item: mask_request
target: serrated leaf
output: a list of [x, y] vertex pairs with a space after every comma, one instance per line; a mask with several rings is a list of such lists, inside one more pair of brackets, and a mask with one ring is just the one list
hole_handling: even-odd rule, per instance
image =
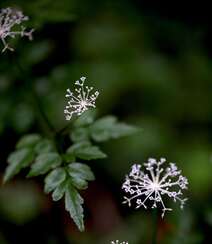
[[103, 153], [99, 148], [99, 147], [90, 145], [90, 142], [80, 142], [82, 143], [77, 143], [72, 146], [69, 149], [68, 147], [67, 154], [75, 155], [74, 156], [81, 159], [88, 160], [104, 158], [106, 157], [106, 154]]
[[33, 147], [41, 140], [41, 136], [37, 134], [28, 134], [30, 135], [26, 135], [21, 138], [16, 145], [16, 148], [19, 149], [26, 147]]
[[114, 125], [117, 121], [117, 118], [115, 116], [109, 115], [107, 116], [106, 116], [95, 121], [96, 122], [92, 125], [95, 125], [96, 128], [100, 128], [101, 129], [107, 127], [105, 128], [109, 127], [109, 128]]
[[70, 163], [67, 168], [69, 175], [70, 175], [72, 184], [79, 189], [86, 189], [88, 185], [87, 181], [91, 181], [95, 179], [95, 177], [89, 166], [85, 164], [77, 163]]
[[80, 178], [84, 178], [83, 179], [91, 181], [96, 179], [95, 178], [95, 177], [89, 166], [85, 164], [79, 163], [72, 163], [70, 164], [69, 164], [67, 168], [68, 170], [69, 175], [72, 176], [74, 175], [75, 177], [76, 175]]
[[38, 175], [47, 173], [48, 171], [57, 167], [62, 163], [62, 159], [60, 155], [59, 154], [54, 152], [49, 152], [51, 153], [45, 153], [41, 154], [36, 158], [35, 162], [31, 167], [31, 169], [28, 175], [28, 177], [36, 176]]
[[70, 213], [71, 218], [72, 218], [80, 231], [84, 231], [84, 223], [83, 218], [84, 218], [82, 205], [84, 201], [77, 191], [73, 188], [71, 184], [69, 184], [65, 192], [65, 206], [66, 210]]
[[30, 165], [34, 158], [34, 154], [31, 148], [24, 148], [10, 154], [8, 161], [9, 165], [7, 166], [5, 174], [3, 180], [5, 182], [12, 178], [13, 177], [20, 172], [21, 169], [26, 167]]
[[74, 154], [74, 152], [80, 149], [89, 147], [90, 145], [91, 147], [91, 143], [88, 141], [82, 141], [84, 142], [80, 142], [76, 143], [67, 149], [67, 153], [70, 154]]
[[71, 139], [73, 142], [88, 141], [89, 139], [89, 133], [88, 128], [75, 128], [71, 133], [70, 135]]
[[80, 190], [84, 190], [87, 189], [88, 185], [88, 182], [84, 179], [76, 177], [72, 177], [70, 180], [73, 185], [74, 186], [78, 189]]
[[103, 118], [102, 118], [98, 120], [92, 125], [90, 127], [90, 132], [92, 139], [99, 142], [104, 141], [111, 139], [112, 135], [112, 130], [114, 127], [117, 120], [114, 116], [108, 116]]
[[76, 120], [74, 123], [74, 126], [77, 127], [81, 127], [89, 125], [93, 123], [96, 116], [96, 112], [93, 108], [92, 110], [89, 110], [85, 112], [77, 119]]
[[99, 159], [105, 158], [107, 157], [106, 154], [102, 152], [99, 148], [100, 147], [94, 146], [90, 146], [88, 147], [80, 148], [75, 151], [75, 153], [76, 157], [82, 159], [86, 160]]
[[51, 192], [52, 191], [64, 181], [66, 177], [66, 173], [64, 168], [57, 168], [53, 170], [46, 176], [45, 181], [44, 191], [47, 193]]
[[41, 154], [51, 152], [55, 150], [54, 145], [52, 141], [48, 139], [42, 139], [40, 142], [39, 141], [35, 147], [35, 151], [37, 154]]
[[53, 201], [59, 201], [63, 197], [66, 190], [67, 185], [67, 181], [63, 181], [60, 185], [56, 187], [52, 194], [52, 197]]
[[100, 119], [90, 126], [90, 132], [92, 139], [98, 142], [101, 142], [106, 141], [110, 139], [114, 139], [129, 135], [133, 134], [134, 133], [139, 130], [136, 127], [128, 125], [124, 123], [120, 123], [116, 121], [118, 120], [113, 116], [107, 116], [105, 117]]
[[137, 132], [138, 132], [138, 128], [135, 127], [124, 123], [117, 123], [111, 131], [112, 131], [112, 138], [116, 139], [117, 138], [123, 137], [124, 136], [128, 136], [133, 134]]

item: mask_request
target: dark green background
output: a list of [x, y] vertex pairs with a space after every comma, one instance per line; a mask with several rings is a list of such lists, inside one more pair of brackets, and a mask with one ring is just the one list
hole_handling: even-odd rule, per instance
[[[75, 80], [82, 76], [86, 76], [89, 83], [101, 92], [97, 104], [99, 115], [114, 114], [124, 121], [141, 127], [143, 131], [137, 135], [103, 144], [103, 148], [109, 156], [107, 159], [91, 163], [97, 179], [83, 195], [85, 199], [86, 225], [86, 233], [79, 233], [64, 209], [63, 202], [53, 204], [50, 198], [43, 193], [42, 179], [28, 180], [22, 175], [0, 189], [0, 244], [15, 243], [81, 244], [96, 243], [109, 243], [112, 239], [128, 240], [130, 244], [150, 243], [152, 231], [151, 211], [129, 209], [121, 204], [123, 193], [120, 189], [125, 175], [129, 171], [131, 164], [144, 162], [148, 157], [165, 157], [179, 166], [189, 181], [189, 190], [185, 193], [189, 198], [184, 211], [180, 211], [177, 204], [173, 204], [173, 212], [167, 214], [163, 220], [159, 220], [158, 243], [185, 244], [211, 243], [212, 211], [211, 200], [212, 134], [212, 104], [211, 100], [212, 84], [211, 39], [210, 16], [207, 12], [207, 6], [200, 5], [187, 8], [183, 5], [172, 4], [166, 5], [142, 3], [138, 1], [106, 1], [61, 0], [5, 1], [0, 2], [0, 7], [20, 7], [30, 18], [29, 27], [35, 28], [34, 39], [31, 43], [25, 39], [17, 40], [12, 44], [16, 49], [14, 53], [4, 53], [0, 55], [0, 167], [2, 176], [5, 168], [7, 155], [14, 149], [15, 142], [25, 133], [36, 132], [46, 132], [46, 127], [42, 119], [38, 117], [31, 94], [31, 88], [35, 89], [41, 99], [43, 108], [52, 123], [58, 129], [66, 124], [63, 112], [66, 101], [64, 96], [66, 88], [72, 88]], [[20, 74], [15, 65], [16, 61], [21, 63], [28, 74], [27, 80]]]

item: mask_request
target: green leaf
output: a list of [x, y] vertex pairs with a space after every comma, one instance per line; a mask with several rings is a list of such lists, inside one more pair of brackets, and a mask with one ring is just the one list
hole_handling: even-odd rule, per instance
[[48, 139], [43, 139], [36, 145], [35, 150], [35, 151], [37, 154], [41, 154], [51, 152], [55, 150], [54, 145], [52, 141]]
[[106, 141], [110, 139], [114, 139], [129, 135], [130, 135], [138, 131], [139, 130], [135, 127], [122, 123], [117, 122], [117, 119], [113, 116], [107, 116], [105, 117], [100, 119], [90, 126], [90, 132], [92, 139], [98, 142], [101, 142]]
[[138, 128], [135, 127], [124, 123], [117, 123], [111, 131], [112, 132], [112, 136], [111, 137], [115, 139], [118, 138], [125, 136], [128, 136], [133, 134], [137, 132], [138, 132]]
[[89, 140], [89, 133], [88, 128], [76, 128], [72, 131], [74, 132], [71, 132], [70, 136], [72, 141], [74, 142], [87, 141]]
[[77, 127], [81, 127], [89, 125], [93, 123], [96, 116], [96, 112], [93, 108], [92, 110], [89, 110], [85, 112], [77, 119], [76, 120], [74, 123], [74, 126]]
[[111, 116], [107, 116], [107, 117], [102, 118], [98, 120], [92, 125], [90, 127], [90, 131], [92, 139], [93, 139], [98, 142], [104, 141], [108, 140], [112, 138], [112, 133], [113, 129], [115, 126], [117, 120], [115, 117]]
[[31, 169], [28, 175], [28, 177], [36, 176], [41, 174], [45, 174], [47, 172], [51, 169], [53, 169], [57, 167], [62, 163], [62, 159], [60, 155], [59, 154], [54, 152], [49, 152], [51, 153], [45, 153], [41, 154], [37, 157], [35, 162], [31, 167]]
[[70, 176], [78, 176], [79, 178], [83, 178], [83, 179], [91, 181], [96, 179], [95, 178], [95, 177], [89, 166], [85, 164], [79, 163], [72, 163], [68, 165], [68, 172]]
[[68, 167], [68, 172], [71, 177], [71, 181], [73, 185], [79, 189], [86, 189], [88, 185], [87, 182], [87, 181], [91, 181], [95, 179], [95, 177], [89, 166], [85, 164], [79, 163], [70, 163]]
[[47, 193], [51, 192], [52, 191], [64, 181], [66, 177], [66, 173], [64, 168], [57, 168], [53, 170], [46, 176], [45, 181], [44, 191]]
[[117, 118], [115, 116], [109, 115], [107, 116], [106, 116], [95, 121], [93, 125], [95, 125], [96, 129], [109, 128], [111, 128], [116, 122], [117, 124]]
[[33, 147], [41, 140], [41, 136], [37, 134], [28, 134], [30, 135], [26, 135], [21, 138], [16, 145], [17, 150], [18, 149], [26, 147]]
[[75, 144], [69, 148], [68, 147], [67, 153], [76, 156], [76, 157], [81, 159], [88, 160], [104, 158], [106, 157], [106, 153], [105, 155], [97, 146], [93, 146], [88, 142], [81, 142], [83, 143], [79, 143]]
[[60, 185], [56, 187], [52, 194], [52, 197], [53, 201], [59, 201], [63, 197], [66, 190], [67, 185], [67, 181], [63, 181]]
[[79, 178], [78, 178], [76, 174], [76, 177], [72, 177], [70, 180], [73, 185], [78, 189], [80, 190], [84, 190], [88, 188], [88, 183], [85, 179]]
[[75, 159], [76, 157], [76, 153], [79, 149], [86, 148], [91, 146], [91, 143], [88, 141], [81, 141], [83, 142], [78, 142], [69, 147], [66, 152], [65, 157], [68, 163], [69, 161], [67, 160], [71, 160], [70, 162], [74, 162], [76, 160], [72, 160]]
[[65, 192], [65, 206], [66, 210], [70, 213], [71, 218], [73, 219], [77, 226], [80, 231], [84, 231], [84, 223], [83, 218], [84, 218], [82, 205], [84, 201], [77, 191], [73, 188], [71, 184], [69, 184]]
[[77, 157], [81, 159], [88, 160], [97, 159], [101, 159], [106, 157], [106, 154], [102, 152], [99, 148], [100, 147], [94, 146], [88, 146], [90, 147], [81, 148], [75, 151], [76, 158]]
[[73, 154], [78, 150], [84, 148], [86, 148], [92, 145], [91, 144], [89, 141], [82, 141], [84, 142], [80, 142], [76, 143], [67, 149], [67, 153], [69, 154]]
[[12, 178], [13, 177], [20, 172], [21, 169], [26, 167], [30, 165], [34, 158], [34, 154], [31, 148], [24, 148], [10, 154], [8, 161], [9, 165], [7, 166], [5, 174], [3, 180], [5, 182]]

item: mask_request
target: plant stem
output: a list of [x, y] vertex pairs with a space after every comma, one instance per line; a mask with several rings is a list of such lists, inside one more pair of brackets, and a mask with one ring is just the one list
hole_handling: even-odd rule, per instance
[[153, 210], [152, 216], [153, 222], [153, 227], [152, 240], [152, 244], [157, 244], [157, 238], [158, 224], [158, 212], [156, 208], [154, 209]]
[[56, 135], [64, 135], [66, 132], [67, 131], [73, 126], [74, 120], [75, 122], [77, 118], [75, 118], [77, 117], [73, 118], [71, 123], [69, 123], [62, 128], [56, 132]]
[[35, 101], [35, 103], [42, 118], [45, 122], [50, 131], [54, 133], [55, 131], [54, 127], [53, 126], [50, 122], [44, 111], [42, 107], [41, 101], [40, 101], [39, 97], [35, 91], [33, 85], [32, 87], [31, 78], [22, 66], [18, 59], [14, 59], [14, 56], [12, 56], [12, 59], [14, 63], [26, 84], [30, 84], [30, 90]]
[[72, 125], [70, 122], [69, 124], [68, 124], [58, 131], [57, 130], [57, 134], [61, 134], [61, 135], [65, 133]]

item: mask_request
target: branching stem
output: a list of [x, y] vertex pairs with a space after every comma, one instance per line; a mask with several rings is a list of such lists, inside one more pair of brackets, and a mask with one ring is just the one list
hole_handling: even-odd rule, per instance
[[32, 94], [32, 96], [35, 102], [37, 108], [41, 116], [48, 128], [51, 133], [55, 133], [55, 129], [51, 123], [50, 122], [48, 118], [43, 109], [42, 104], [39, 97], [34, 89], [33, 84], [32, 86], [31, 78], [21, 64], [18, 59], [14, 59], [13, 53], [12, 55], [12, 59], [15, 66], [19, 72], [21, 76], [26, 84], [30, 84], [30, 90]]

